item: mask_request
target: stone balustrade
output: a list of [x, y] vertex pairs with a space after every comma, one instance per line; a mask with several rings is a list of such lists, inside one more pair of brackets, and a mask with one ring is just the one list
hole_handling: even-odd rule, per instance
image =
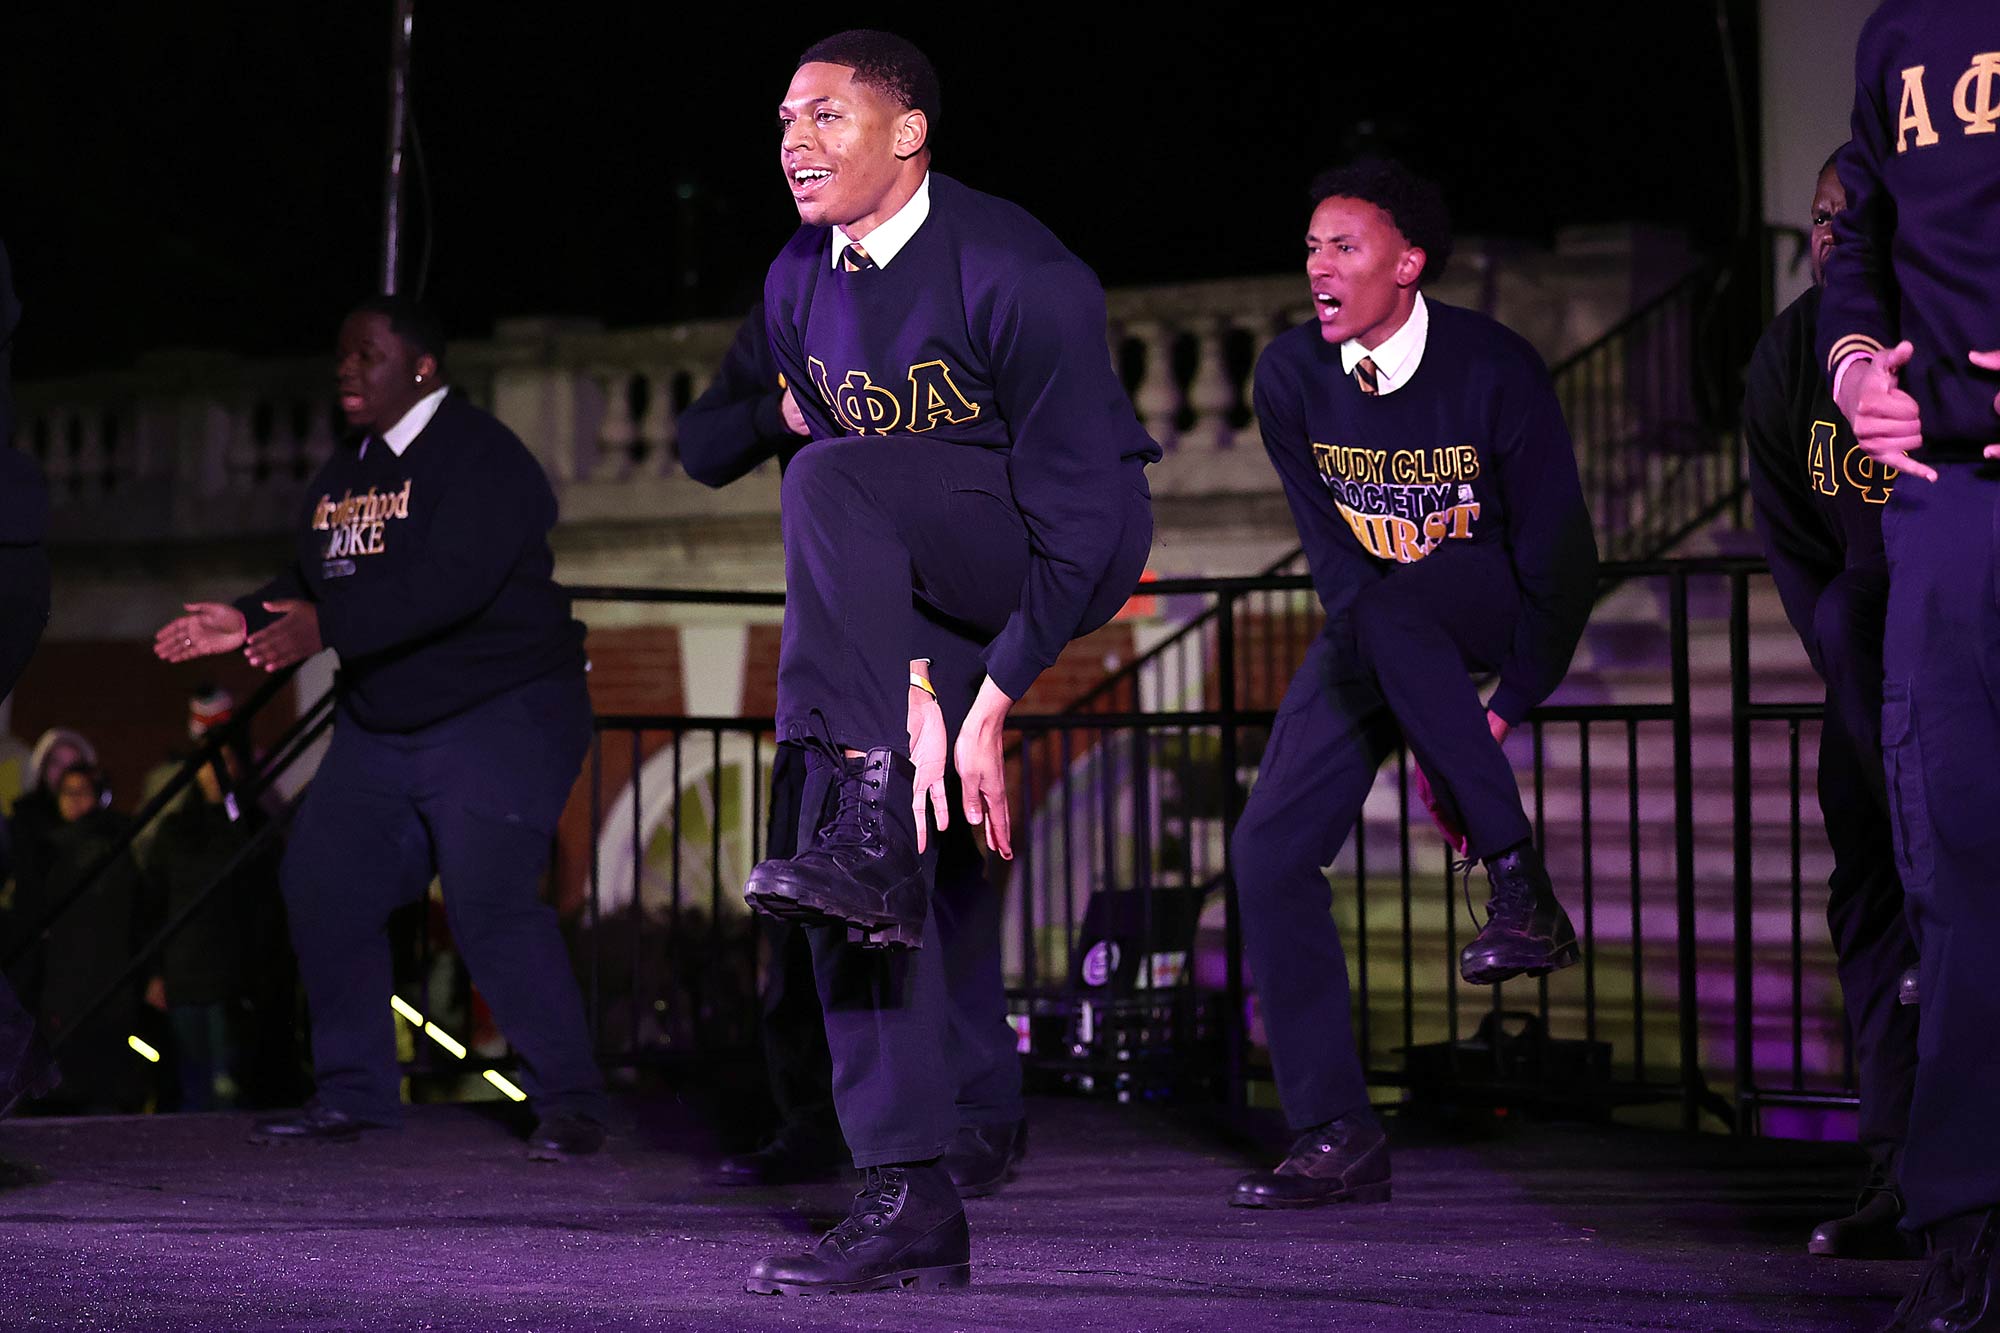
[[[305, 479], [334, 446], [338, 431], [326, 358], [256, 359], [204, 353], [161, 353], [130, 370], [19, 386], [20, 444], [41, 458], [55, 496], [54, 538], [59, 545], [266, 538], [284, 530]], [[503, 320], [490, 339], [454, 344], [448, 365], [452, 381], [515, 428], [542, 459], [561, 496], [565, 527], [723, 519], [776, 512], [775, 468], [718, 492], [701, 487], [680, 472], [675, 448], [677, 415], [706, 387], [735, 330], [729, 319], [607, 331], [587, 321]], [[1190, 498], [1269, 491], [1272, 484], [1249, 418], [1249, 378], [1257, 357], [1277, 333], [1310, 315], [1305, 283], [1298, 274], [1111, 290], [1107, 337], [1138, 414], [1167, 451], [1153, 478], [1156, 496]], [[1685, 245], [1631, 227], [1568, 231], [1548, 251], [1468, 238], [1434, 296], [1488, 311], [1533, 340], [1552, 361], [1583, 345], [1687, 266]]]

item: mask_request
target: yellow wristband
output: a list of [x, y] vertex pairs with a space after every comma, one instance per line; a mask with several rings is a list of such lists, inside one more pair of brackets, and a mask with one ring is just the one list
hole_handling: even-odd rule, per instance
[[931, 681], [920, 673], [912, 671], [909, 678], [911, 685], [921, 689], [935, 700], [936, 691]]

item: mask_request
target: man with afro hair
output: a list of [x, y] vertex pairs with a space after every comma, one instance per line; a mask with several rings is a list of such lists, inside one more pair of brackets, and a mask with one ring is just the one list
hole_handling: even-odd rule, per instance
[[[1254, 372], [1254, 413], [1300, 532], [1326, 622], [1284, 697], [1230, 850], [1244, 933], [1285, 1113], [1299, 1139], [1281, 1166], [1242, 1178], [1230, 1199], [1236, 1206], [1285, 1207], [1388, 1200], [1391, 1179], [1386, 1141], [1373, 1113], [1350, 1018], [1347, 968], [1322, 868], [1332, 863], [1400, 733], [1420, 765], [1427, 802], [1461, 855], [1484, 863], [1491, 886], [1487, 923], [1460, 955], [1461, 974], [1474, 985], [1545, 974], [1578, 961], [1577, 939], [1538, 854], [1502, 740], [1562, 679], [1594, 598], [1597, 556], [1569, 437], [1546, 368], [1529, 343], [1487, 317], [1424, 297], [1450, 255], [1450, 224], [1437, 187], [1393, 161], [1371, 159], [1329, 172], [1313, 182], [1305, 258], [1315, 317], [1275, 339]], [[1471, 675], [1496, 671], [1500, 682], [1483, 704]]]

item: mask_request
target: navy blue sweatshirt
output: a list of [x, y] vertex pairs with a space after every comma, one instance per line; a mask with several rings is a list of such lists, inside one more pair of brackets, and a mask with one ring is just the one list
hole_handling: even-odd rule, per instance
[[1880, 519], [1898, 474], [1859, 450], [1850, 427], [1833, 402], [1814, 344], [1822, 294], [1817, 287], [1808, 290], [1776, 318], [1757, 344], [1747, 373], [1743, 420], [1754, 509], [1783, 606], [1817, 670], [1823, 671], [1823, 655], [1814, 630], [1816, 604], [1832, 580], [1848, 568], [1886, 569]]
[[1094, 274], [1024, 210], [931, 172], [929, 215], [888, 267], [853, 275], [832, 269], [830, 228], [801, 227], [770, 268], [764, 293], [772, 351], [816, 439], [862, 434], [917, 434], [947, 446], [983, 448], [1006, 455], [1013, 496], [1030, 536], [1031, 563], [1018, 608], [983, 655], [989, 675], [1007, 695], [1018, 700], [1071, 640], [1119, 547], [1120, 528], [1104, 516], [1121, 512], [1125, 490], [1145, 491], [1143, 467], [1161, 456], [1138, 420], [1110, 361], [1104, 293]]
[[1289, 330], [1274, 341], [1255, 367], [1254, 406], [1265, 443], [1296, 520], [1316, 589], [1335, 633], [1341, 633], [1356, 593], [1396, 565], [1418, 562], [1444, 542], [1504, 545], [1523, 598], [1520, 623], [1489, 707], [1513, 724], [1552, 693], [1566, 671], [1596, 595], [1597, 553], [1567, 429], [1543, 361], [1524, 339], [1482, 315], [1426, 298], [1430, 319], [1424, 355], [1412, 378], [1393, 393], [1367, 397], [1342, 368], [1339, 348], [1322, 339], [1316, 320]]
[[38, 466], [27, 452], [11, 448], [15, 427], [11, 383], [11, 348], [22, 312], [13, 287], [10, 263], [4, 244], [0, 244], [0, 545], [34, 545], [45, 540], [49, 507], [47, 488]]
[[341, 701], [355, 721], [372, 731], [407, 732], [444, 720], [521, 684], [583, 670], [583, 627], [571, 617], [569, 596], [552, 578], [553, 558], [547, 537], [558, 516], [554, 494], [538, 462], [511, 430], [453, 390], [400, 458], [382, 441], [342, 445], [315, 477], [300, 513], [296, 563], [269, 584], [237, 602], [254, 632], [274, 620], [263, 601], [306, 597], [316, 603], [323, 642], [339, 654]]
[[1968, 351], [2000, 349], [2000, 5], [1990, 0], [1887, 0], [1864, 25], [1857, 50], [1852, 139], [1837, 158], [1848, 206], [1836, 219], [1817, 343], [1820, 361], [1830, 376], [1844, 357], [1909, 340], [1915, 349], [1900, 381], [1920, 407], [1926, 462], [1976, 460], [1983, 445], [2000, 441], [2000, 419], [1993, 406], [2000, 375], [1970, 365]]
[[781, 408], [785, 384], [771, 353], [763, 304], [759, 304], [739, 328], [710, 386], [681, 413], [676, 427], [680, 461], [690, 477], [710, 487], [722, 487], [745, 475], [773, 456], [785, 462], [806, 440], [786, 427]]

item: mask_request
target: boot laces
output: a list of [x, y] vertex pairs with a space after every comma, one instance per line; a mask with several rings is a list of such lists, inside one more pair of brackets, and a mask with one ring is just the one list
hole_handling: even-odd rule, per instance
[[860, 1241], [877, 1231], [894, 1217], [905, 1191], [906, 1171], [900, 1167], [868, 1167], [862, 1188], [857, 1193], [849, 1215], [829, 1233], [827, 1239], [838, 1244]]
[[1447, 886], [1452, 879], [1459, 879], [1468, 916], [1476, 932], [1481, 926], [1470, 896], [1470, 886], [1472, 871], [1477, 863], [1469, 857], [1462, 859], [1448, 856]]
[[[1518, 864], [1508, 869], [1500, 869], [1497, 864], [1489, 863], [1490, 892], [1487, 905], [1488, 925], [1498, 924], [1504, 929], [1525, 929], [1533, 913], [1537, 896], [1530, 876], [1522, 872]], [[1469, 890], [1473, 861], [1455, 862], [1454, 869], [1463, 869], [1468, 912], [1471, 910]]]
[[879, 844], [881, 833], [879, 810], [884, 779], [863, 760], [845, 759], [845, 769], [836, 784], [836, 809], [820, 834], [820, 845], [828, 847], [872, 848]]

